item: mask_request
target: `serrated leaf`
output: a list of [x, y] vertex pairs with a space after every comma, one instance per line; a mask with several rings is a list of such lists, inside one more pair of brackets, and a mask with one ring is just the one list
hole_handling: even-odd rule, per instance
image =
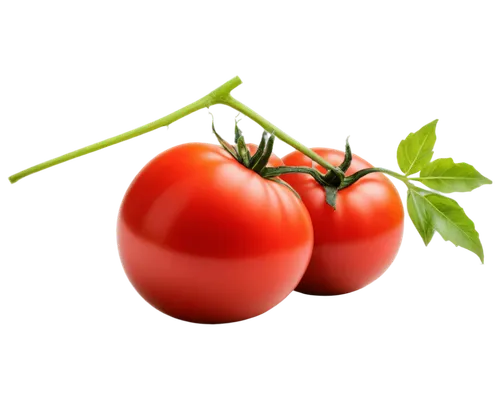
[[412, 195], [419, 199], [419, 206], [423, 208], [431, 219], [432, 227], [442, 236], [444, 240], [450, 241], [457, 246], [462, 247], [476, 254], [480, 259], [484, 263], [484, 254], [478, 233], [475, 229], [474, 223], [468, 218], [464, 211], [455, 200], [436, 193], [430, 192], [413, 186], [410, 190]]
[[429, 213], [426, 206], [425, 201], [422, 197], [417, 194], [414, 190], [409, 189], [407, 197], [407, 207], [410, 218], [423, 240], [426, 246], [428, 245], [432, 238], [434, 234], [435, 230], [432, 223], [432, 217]]
[[469, 192], [485, 184], [490, 184], [493, 182], [482, 175], [472, 166], [466, 163], [455, 163], [452, 158], [437, 159], [424, 167], [420, 173], [420, 178], [416, 179], [429, 187], [444, 193], [461, 192]]
[[435, 131], [438, 120], [434, 120], [434, 121], [426, 125], [416, 132], [408, 134], [407, 138], [400, 142], [397, 152], [397, 156], [398, 164], [402, 172], [407, 176], [420, 171], [421, 169], [431, 161], [433, 154], [433, 150], [436, 139]]

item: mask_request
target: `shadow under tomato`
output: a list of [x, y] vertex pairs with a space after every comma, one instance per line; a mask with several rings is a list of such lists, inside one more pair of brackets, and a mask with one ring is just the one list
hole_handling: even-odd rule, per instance
[[172, 327], [175, 329], [185, 330], [188, 329], [227, 329], [231, 330], [238, 329], [255, 329], [255, 325], [257, 324], [257, 321], [253, 321], [247, 322], [241, 324], [233, 325], [194, 325], [179, 321], [172, 322]]
[[339, 307], [345, 300], [345, 298], [350, 296], [313, 296], [305, 294], [299, 292], [295, 292], [300, 299], [299, 301], [302, 302], [313, 304], [317, 305], [321, 307]]

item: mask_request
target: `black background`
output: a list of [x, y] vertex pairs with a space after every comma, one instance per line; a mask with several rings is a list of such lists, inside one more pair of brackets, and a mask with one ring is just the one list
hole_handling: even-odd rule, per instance
[[[498, 167], [494, 160], [492, 136], [485, 128], [479, 133], [475, 114], [457, 104], [460, 92], [452, 82], [435, 82], [430, 78], [400, 77], [390, 80], [354, 73], [348, 77], [320, 70], [301, 75], [289, 70], [228, 65], [219, 68], [201, 67], [194, 74], [191, 68], [166, 67], [158, 81], [146, 83], [146, 79], [133, 79], [117, 67], [99, 75], [99, 85], [84, 97], [72, 113], [72, 122], [58, 122], [57, 111], [47, 116], [48, 123], [23, 135], [14, 135], [4, 142], [11, 151], [2, 152], [0, 175], [7, 175], [7, 168], [22, 168], [24, 159], [37, 159], [41, 150], [63, 151], [64, 143], [78, 143], [80, 135], [99, 136], [105, 127], [125, 127], [128, 120], [150, 120], [152, 111], [166, 110], [168, 104], [184, 102], [184, 95], [198, 93], [208, 80], [223, 79], [225, 70], [248, 71], [250, 84], [245, 92], [251, 104], [262, 103], [273, 113], [273, 119], [284, 119], [302, 135], [311, 135], [314, 143], [332, 143], [345, 127], [352, 127], [362, 151], [368, 151], [371, 159], [389, 159], [392, 155], [391, 137], [397, 135], [401, 127], [414, 127], [415, 121], [424, 119], [424, 111], [449, 111], [450, 124], [441, 134], [441, 151], [455, 151], [458, 159], [481, 160], [481, 167], [486, 167], [490, 176], [498, 176]], [[150, 325], [158, 329], [175, 330], [184, 327], [172, 321], [157, 321], [120, 286], [120, 275], [111, 271], [110, 241], [111, 237], [110, 209], [112, 200], [119, 198], [119, 184], [127, 181], [128, 172], [150, 147], [167, 139], [152, 136], [145, 138], [145, 144], [130, 145], [127, 152], [106, 153], [105, 160], [84, 160], [79, 168], [60, 168], [55, 177], [35, 177], [24, 193], [7, 193], [7, 185], [1, 186], [4, 282], [8, 282], [9, 306], [4, 316], [12, 321], [27, 320], [34, 324], [60, 324], [92, 329], [118, 325], [131, 328]], [[287, 313], [274, 313], [271, 321], [256, 321], [247, 332], [286, 329], [309, 331], [345, 328], [357, 330], [383, 323], [394, 323], [408, 327], [422, 325], [432, 328], [457, 321], [463, 324], [472, 325], [486, 319], [492, 309], [497, 260], [495, 250], [497, 238], [493, 216], [496, 193], [481, 193], [481, 201], [473, 201], [473, 214], [481, 216], [480, 229], [489, 233], [489, 273], [472, 273], [470, 257], [457, 257], [452, 249], [433, 249], [433, 257], [424, 257], [423, 250], [415, 247], [415, 233], [409, 233], [409, 256], [401, 258], [401, 272], [393, 274], [391, 281], [386, 281], [384, 289], [370, 290], [368, 297], [354, 297], [326, 300], [298, 297], [296, 305], [290, 305]], [[186, 122], [185, 134], [204, 135], [203, 126]], [[194, 328], [201, 331], [213, 331], [213, 328]]]

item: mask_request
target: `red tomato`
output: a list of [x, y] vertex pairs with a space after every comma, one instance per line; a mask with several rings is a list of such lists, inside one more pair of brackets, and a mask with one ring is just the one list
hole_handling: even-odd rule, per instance
[[[160, 154], [145, 166], [135, 178], [125, 195], [119, 213], [117, 233], [120, 257], [129, 280], [144, 299], [159, 310], [171, 316], [188, 321], [202, 323], [225, 323], [251, 318], [267, 311], [283, 300], [296, 286], [307, 268], [313, 245], [312, 225], [306, 208], [291, 190], [275, 182], [265, 179], [242, 165], [218, 145], [191, 143], [172, 148]], [[272, 162], [280, 166], [281, 160], [276, 157]]]
[[[310, 175], [298, 174], [283, 175], [282, 179], [289, 183], [300, 195], [310, 214], [314, 230], [314, 248], [309, 266], [296, 290], [303, 293], [317, 295], [334, 295], [348, 293], [359, 289], [374, 281], [385, 272], [395, 258], [401, 243], [403, 231], [404, 211], [400, 197], [394, 185], [382, 173], [374, 173], [364, 177], [349, 187], [339, 191], [335, 210], [326, 203], [324, 190]], [[344, 153], [336, 150], [318, 148], [313, 150], [333, 165], [340, 165], [344, 157]], [[313, 162], [301, 153], [296, 151], [283, 158], [285, 164], [291, 166], [313, 166]], [[368, 163], [354, 154], [347, 176], [361, 169], [373, 167]], [[324, 173], [325, 169], [314, 163], [314, 167]]]

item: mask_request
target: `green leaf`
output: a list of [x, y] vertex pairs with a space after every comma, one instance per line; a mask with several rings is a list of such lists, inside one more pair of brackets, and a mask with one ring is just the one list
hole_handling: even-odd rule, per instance
[[493, 182], [482, 175], [472, 166], [466, 163], [454, 163], [453, 158], [444, 158], [435, 160], [423, 168], [420, 174], [420, 178], [414, 178], [429, 187], [444, 193], [461, 192], [468, 192], [479, 187], [484, 184], [490, 184]]
[[410, 133], [407, 138], [400, 142], [397, 152], [397, 156], [398, 164], [402, 172], [407, 176], [420, 171], [421, 169], [431, 161], [433, 154], [433, 150], [436, 139], [435, 131], [438, 120], [434, 120], [434, 121], [424, 126], [418, 131], [414, 133]]
[[434, 234], [435, 230], [433, 226], [431, 214], [428, 211], [426, 207], [426, 201], [418, 193], [413, 190], [409, 189], [407, 199], [407, 207], [409, 215], [413, 223], [423, 240], [426, 246], [428, 245], [432, 238]]
[[[411, 208], [416, 204], [420, 213], [424, 216], [426, 235], [424, 241], [428, 238], [429, 224], [442, 236], [444, 240], [449, 241], [474, 253], [484, 262], [484, 254], [478, 233], [475, 229], [474, 223], [469, 219], [462, 208], [452, 199], [436, 193], [431, 192], [412, 186], [408, 189], [412, 198]], [[419, 221], [423, 221], [421, 217]]]

